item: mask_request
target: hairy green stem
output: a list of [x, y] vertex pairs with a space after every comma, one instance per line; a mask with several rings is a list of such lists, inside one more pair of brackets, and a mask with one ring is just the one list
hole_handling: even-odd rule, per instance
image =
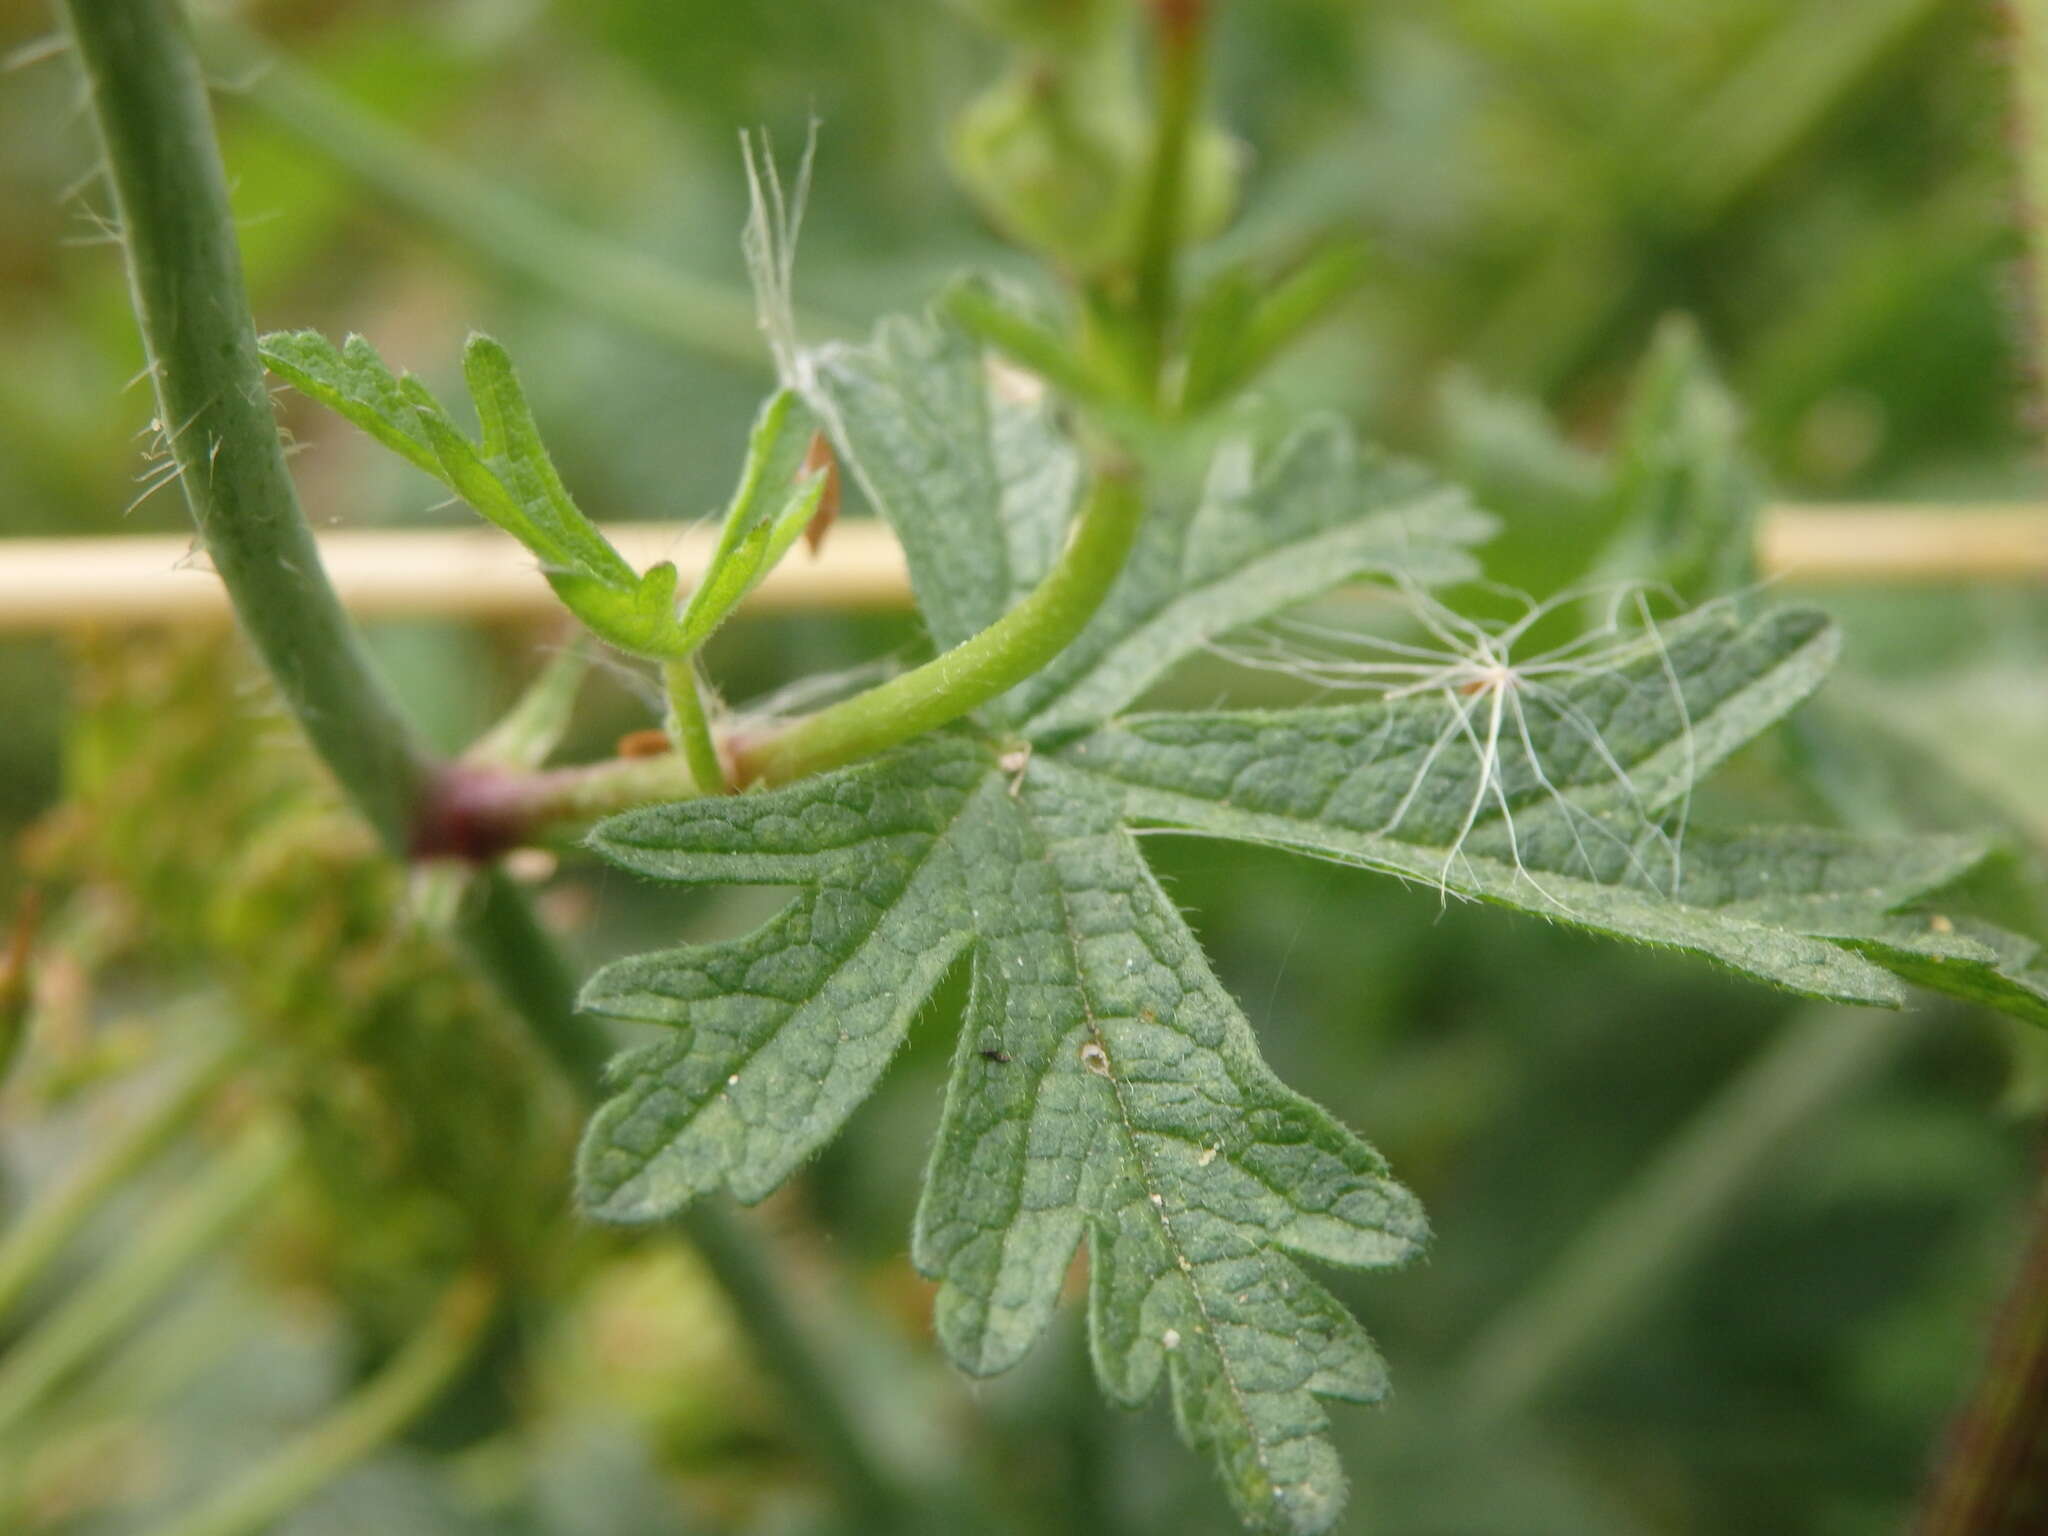
[[[397, 852], [409, 849], [446, 773], [414, 746], [397, 712], [377, 684], [319, 564], [283, 462], [256, 348], [202, 76], [172, 0], [66, 0], [71, 26], [89, 81], [126, 238], [137, 311], [193, 508], [238, 614], [323, 759]], [[529, 906], [501, 872], [487, 871], [464, 933], [485, 972], [587, 1100], [595, 1095], [604, 1037], [577, 1018], [573, 978]], [[880, 1458], [865, 1456], [860, 1399], [849, 1383], [818, 1391], [825, 1367], [811, 1360], [791, 1388], [791, 1407], [842, 1451], [833, 1464], [861, 1455], [866, 1465], [846, 1480], [848, 1499], [867, 1504], [872, 1489], [889, 1486]], [[90, 1350], [106, 1331], [104, 1317], [124, 1318], [181, 1250], [139, 1249], [116, 1270], [105, 1272], [64, 1316], [90, 1301], [92, 1307], [66, 1330]], [[771, 1369], [787, 1366], [804, 1332], [774, 1272], [759, 1260], [719, 1272], [746, 1323], [781, 1314], [773, 1341], [758, 1341]], [[19, 1350], [0, 1374], [0, 1418], [37, 1397], [82, 1356], [80, 1342], [47, 1343], [33, 1354]], [[726, 1256], [744, 1252], [745, 1235], [720, 1228], [729, 1219], [704, 1207], [689, 1222]]]
[[1520, 1299], [1499, 1315], [1468, 1350], [1462, 1375], [1471, 1414], [1482, 1419], [1505, 1418], [1526, 1407], [1567, 1376], [1642, 1308], [1664, 1281], [1706, 1243], [1738, 1200], [1769, 1167], [1784, 1145], [1823, 1108], [1869, 1077], [1902, 1048], [1916, 1025], [1911, 1016], [1816, 1009], [1801, 1016], [1728, 1084], [1594, 1217]]
[[244, 1048], [238, 1039], [210, 1050], [161, 1100], [98, 1149], [91, 1162], [60, 1189], [30, 1209], [0, 1240], [0, 1319], [6, 1315], [53, 1260], [116, 1191], [188, 1128], [196, 1111], [239, 1065]]
[[[1113, 466], [1100, 470], [1063, 557], [1039, 587], [993, 625], [917, 669], [765, 736], [728, 738], [732, 783], [776, 785], [849, 763], [950, 723], [1036, 673], [1074, 639], [1096, 611], [1122, 567], [1143, 515], [1143, 494], [1128, 469]], [[462, 830], [447, 841], [494, 851], [532, 840], [554, 826], [583, 822], [652, 802], [692, 798], [726, 786], [722, 761], [716, 777], [694, 767], [689, 752], [611, 761], [542, 773], [524, 773], [490, 767], [460, 768], [439, 786], [444, 802], [435, 817]]]
[[1133, 305], [1146, 354], [1146, 374], [1155, 389], [1167, 349], [1177, 301], [1177, 268], [1182, 245], [1190, 144], [1197, 122], [1203, 88], [1203, 48], [1208, 0], [1151, 0], [1158, 47], [1154, 131], [1133, 270]]
[[279, 1182], [298, 1153], [296, 1139], [276, 1125], [252, 1129], [183, 1197], [10, 1350], [0, 1368], [0, 1438], [17, 1430], [50, 1393], [91, 1360], [198, 1260], [214, 1250]]
[[133, 298], [162, 426], [205, 551], [233, 598], [240, 621], [321, 755], [391, 848], [405, 847], [411, 808], [432, 768], [377, 679], [325, 575], [287, 468], [251, 325], [225, 177], [218, 156], [205, 84], [174, 0], [67, 0], [67, 11], [101, 139], [115, 222], [124, 236]]
[[309, 1430], [201, 1508], [160, 1528], [157, 1536], [257, 1536], [413, 1422], [469, 1363], [492, 1315], [497, 1295], [496, 1282], [480, 1272], [459, 1277], [444, 1295], [427, 1322], [374, 1378]]
[[740, 784], [778, 784], [855, 761], [948, 724], [1038, 672], [1074, 639], [1096, 611], [1123, 566], [1143, 516], [1144, 496], [1132, 472], [1120, 465], [1100, 468], [1065, 553], [1040, 586], [991, 626], [920, 667], [759, 740], [734, 742], [735, 778]]
[[693, 780], [703, 794], [725, 788], [726, 780], [703, 702], [695, 658], [663, 663], [662, 673], [671, 714], [670, 728]]

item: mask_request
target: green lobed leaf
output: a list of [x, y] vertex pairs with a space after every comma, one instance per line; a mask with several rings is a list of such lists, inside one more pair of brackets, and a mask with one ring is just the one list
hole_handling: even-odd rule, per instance
[[770, 398], [757, 418], [739, 488], [727, 513], [713, 559], [681, 618], [677, 614], [677, 570], [667, 561], [637, 574], [575, 503], [552, 463], [508, 353], [488, 336], [472, 335], [464, 351], [464, 373], [480, 422], [480, 440], [471, 441], [418, 379], [393, 373], [364, 338], [352, 335], [340, 350], [316, 331], [267, 335], [260, 344], [267, 365], [310, 397], [327, 405], [444, 484], [536, 554], [554, 591], [592, 633], [621, 650], [658, 660], [681, 660], [694, 652], [803, 534], [827, 487], [824, 472], [803, 473], [803, 459], [817, 420], [789, 389]]
[[597, 973], [584, 1000], [600, 1013], [674, 1026], [676, 1035], [621, 1059], [612, 1098], [591, 1123], [580, 1162], [582, 1198], [601, 1217], [652, 1221], [720, 1185], [759, 1200], [834, 1132], [870, 1089], [924, 998], [962, 954], [971, 956], [972, 996], [913, 1240], [917, 1263], [941, 1283], [935, 1315], [940, 1340], [963, 1368], [982, 1375], [1011, 1366], [1050, 1321], [1076, 1243], [1090, 1245], [1090, 1337], [1104, 1387], [1121, 1401], [1139, 1402], [1167, 1375], [1184, 1434], [1215, 1459], [1242, 1514], [1262, 1531], [1323, 1531], [1341, 1506], [1344, 1485], [1318, 1397], [1373, 1401], [1385, 1393], [1385, 1369], [1359, 1325], [1288, 1256], [1370, 1267], [1406, 1259], [1425, 1236], [1421, 1210], [1365, 1144], [1271, 1075], [1248, 1027], [1119, 823], [1117, 798], [1090, 777], [1043, 758], [1018, 770], [994, 745], [951, 735], [772, 793], [652, 808], [603, 823], [592, 841], [611, 861], [657, 879], [798, 885], [795, 901], [753, 936], [621, 961]]
[[[2012, 1004], [2035, 958], [1904, 910], [1978, 862], [1982, 846], [1960, 839], [1863, 840], [1810, 829], [1675, 833], [1693, 783], [1809, 695], [1835, 658], [1835, 632], [1813, 613], [1742, 614], [1725, 604], [1516, 677], [1511, 730], [1499, 674], [1447, 671], [1405, 697], [1312, 710], [1115, 717], [1187, 655], [1361, 574], [1428, 586], [1473, 575], [1466, 548], [1492, 527], [1460, 493], [1320, 422], [1261, 458], [1241, 444], [1221, 452], [1198, 503], [1155, 512], [1108, 601], [1068, 652], [967, 726], [778, 791], [646, 809], [603, 823], [590, 840], [607, 860], [656, 880], [791, 886], [790, 905], [750, 936], [616, 961], [590, 981], [586, 1007], [671, 1031], [620, 1059], [578, 1159], [582, 1200], [604, 1219], [651, 1222], [717, 1190], [761, 1200], [840, 1130], [949, 969], [968, 967], [970, 994], [913, 1237], [915, 1262], [938, 1282], [934, 1328], [960, 1367], [982, 1375], [1012, 1366], [1046, 1328], [1078, 1244], [1089, 1250], [1089, 1339], [1105, 1391], [1137, 1403], [1167, 1378], [1182, 1433], [1213, 1459], [1246, 1522], [1265, 1532], [1328, 1530], [1345, 1495], [1321, 1400], [1382, 1397], [1386, 1371], [1359, 1325], [1298, 1265], [1303, 1258], [1368, 1268], [1402, 1261], [1425, 1237], [1421, 1211], [1368, 1146], [1269, 1073], [1246, 1022], [1143, 861], [1135, 833], [1154, 828], [1276, 844], [1418, 880], [1612, 936], [1700, 953], [1783, 988], [1885, 1005], [1926, 973]], [[952, 646], [999, 618], [1049, 571], [1066, 535], [1080, 471], [1044, 400], [991, 369], [978, 343], [945, 321], [892, 322], [868, 345], [816, 353], [805, 405], [828, 424], [842, 464], [898, 533], [935, 643]], [[756, 470], [792, 447], [769, 404], [726, 526], [733, 589], [802, 508], [757, 492], [789, 479]]]

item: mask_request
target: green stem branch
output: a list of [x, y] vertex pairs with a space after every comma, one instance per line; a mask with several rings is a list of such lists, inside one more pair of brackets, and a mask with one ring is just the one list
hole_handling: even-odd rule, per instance
[[700, 795], [714, 793], [726, 788], [726, 778], [705, 712], [695, 659], [666, 662], [661, 669], [671, 712], [670, 729]]
[[1177, 279], [1187, 195], [1188, 160], [1203, 89], [1203, 44], [1208, 0], [1151, 0], [1158, 45], [1154, 132], [1134, 265], [1133, 303], [1146, 356], [1146, 371], [1155, 388], [1167, 351], [1177, 300]]
[[232, 597], [241, 623], [324, 759], [390, 847], [405, 848], [411, 808], [432, 770], [428, 759], [374, 674], [325, 574], [286, 465], [253, 333], [224, 172], [219, 161], [205, 84], [174, 0], [67, 0], [67, 11], [101, 139], [116, 222], [125, 239], [132, 294], [162, 426], [205, 551]]
[[735, 778], [740, 784], [778, 784], [855, 761], [948, 724], [1038, 672], [1076, 637], [1096, 611], [1123, 566], [1143, 516], [1143, 495], [1132, 473], [1119, 465], [1099, 469], [1066, 551], [1042, 584], [993, 625], [920, 667], [759, 740], [734, 742]]

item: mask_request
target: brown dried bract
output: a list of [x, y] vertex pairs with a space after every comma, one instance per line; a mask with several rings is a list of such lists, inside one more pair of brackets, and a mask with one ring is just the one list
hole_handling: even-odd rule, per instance
[[642, 759], [665, 755], [673, 750], [673, 743], [667, 733], [661, 729], [649, 728], [634, 731], [620, 737], [616, 745], [616, 756], [626, 759]]
[[814, 557], [820, 553], [827, 535], [839, 516], [841, 505], [841, 477], [835, 454], [824, 432], [818, 431], [813, 434], [802, 465], [802, 473], [808, 476], [822, 470], [827, 478], [815, 512], [806, 528], [804, 537]]

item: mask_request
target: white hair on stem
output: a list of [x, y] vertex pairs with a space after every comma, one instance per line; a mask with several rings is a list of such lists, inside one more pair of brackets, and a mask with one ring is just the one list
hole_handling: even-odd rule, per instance
[[[1525, 863], [1517, 812], [1527, 821], [1529, 796], [1554, 808], [1573, 850], [1553, 873], [1601, 881], [1600, 844], [1619, 857], [1638, 883], [1675, 899], [1681, 883], [1683, 842], [1697, 760], [1684, 691], [1650, 607], [1653, 588], [1637, 582], [1573, 588], [1540, 602], [1507, 588], [1489, 587], [1522, 605], [1520, 617], [1493, 627], [1465, 618], [1405, 579], [1397, 579], [1401, 607], [1426, 639], [1397, 640], [1298, 618], [1279, 619], [1213, 650], [1236, 665], [1283, 674], [1334, 693], [1440, 705], [1444, 717], [1378, 834], [1395, 837], [1459, 755], [1470, 753], [1471, 793], [1452, 808], [1458, 817], [1434, 883], [1448, 901], [1454, 869], [1472, 870], [1465, 846], [1484, 820], [1496, 819], [1515, 875], [1566, 914], [1573, 909]], [[1640, 666], [1650, 660], [1677, 720], [1680, 790], [1669, 809], [1652, 807], [1574, 690]], [[1612, 599], [1604, 616], [1563, 645], [1520, 659], [1515, 649], [1541, 621], [1572, 605], [1605, 595]], [[1606, 784], [1619, 794], [1618, 814], [1596, 815], [1566, 791]], [[1403, 717], [1390, 710], [1365, 762], [1378, 761]], [[1507, 758], [1518, 751], [1527, 782], [1511, 787]], [[1554, 766], [1566, 754], [1579, 759], [1569, 776]]]

